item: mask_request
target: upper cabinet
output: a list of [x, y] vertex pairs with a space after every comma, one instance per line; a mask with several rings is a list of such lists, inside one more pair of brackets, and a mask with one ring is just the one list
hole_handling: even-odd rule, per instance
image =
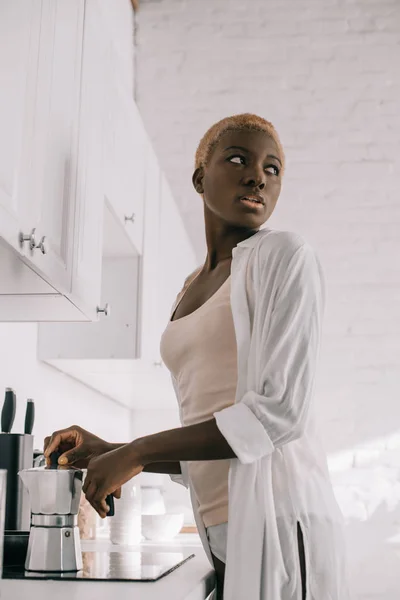
[[[25, 239], [21, 251], [26, 254], [37, 272], [61, 291], [67, 293], [71, 292], [74, 227], [78, 157], [80, 93], [84, 11], [84, 4], [79, 0], [53, 0], [49, 2], [34, 2], [36, 12], [41, 3], [40, 35], [36, 69], [33, 73], [28, 70], [28, 81], [35, 76], [33, 90], [30, 86], [24, 103], [33, 105], [30, 122], [23, 138], [29, 151], [27, 165], [29, 187], [24, 189], [20, 202], [22, 220], [20, 231]], [[36, 249], [30, 253], [33, 235], [35, 237]], [[24, 4], [23, 0], [17, 0], [17, 4]]]
[[[0, 121], [2, 133], [0, 140], [0, 263], [9, 267], [5, 271], [15, 276], [3, 279], [0, 289], [0, 320], [52, 320], [91, 319], [96, 313], [93, 304], [99, 297], [101, 232], [103, 197], [102, 177], [104, 102], [105, 79], [103, 66], [106, 48], [102, 40], [100, 19], [96, 0], [41, 0], [15, 0], [2, 4], [0, 23]], [[13, 297], [16, 288], [20, 297]]]
[[146, 134], [136, 105], [132, 98], [120, 83], [112, 67], [114, 63], [114, 50], [110, 45], [107, 98], [107, 115], [105, 125], [105, 142], [104, 146], [105, 162], [105, 180], [104, 185], [105, 195], [123, 229], [139, 253], [143, 251], [143, 230], [146, 158]]
[[[159, 350], [161, 334], [168, 321], [172, 304], [186, 277], [196, 266], [195, 255], [167, 181], [161, 169], [135, 103], [129, 74], [133, 66], [128, 31], [133, 32], [133, 12], [130, 0], [116, 0], [124, 19], [110, 25], [110, 3], [106, 0], [15, 0], [0, 3], [0, 235], [0, 321], [39, 321], [38, 354], [40, 359], [127, 405], [137, 407], [141, 387], [146, 407], [152, 384], [162, 407], [169, 374], [163, 367]], [[115, 33], [120, 27], [125, 43]]]
[[20, 251], [19, 236], [20, 227], [26, 227], [26, 217], [23, 209], [31, 192], [31, 182], [32, 174], [30, 169], [35, 103], [37, 81], [36, 77], [40, 44], [41, 8], [35, 0], [16, 0], [12, 2], [2, 3], [0, 17], [0, 38], [1, 42], [0, 63], [0, 132], [0, 236], [12, 247]]
[[72, 230], [74, 243], [73, 255], [72, 288], [69, 300], [79, 308], [84, 317], [73, 320], [94, 320], [98, 318], [98, 310], [100, 302], [102, 257], [104, 197], [104, 172], [105, 158], [104, 154], [105, 122], [107, 107], [106, 95], [107, 91], [107, 46], [105, 42], [105, 33], [98, 0], [79, 1], [85, 6], [80, 104], [78, 161], [76, 167], [76, 184], [75, 193], [76, 203]]

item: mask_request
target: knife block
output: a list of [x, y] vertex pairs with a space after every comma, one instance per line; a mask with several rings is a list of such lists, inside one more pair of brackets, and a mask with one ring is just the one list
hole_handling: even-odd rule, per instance
[[33, 436], [26, 434], [0, 433], [0, 469], [5, 469], [7, 473], [6, 494], [5, 531], [29, 531], [31, 518], [29, 495], [17, 473], [24, 469], [32, 468], [33, 462]]

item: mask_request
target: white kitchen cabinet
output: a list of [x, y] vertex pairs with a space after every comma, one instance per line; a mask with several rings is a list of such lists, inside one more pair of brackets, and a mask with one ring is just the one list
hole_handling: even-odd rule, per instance
[[143, 249], [143, 219], [145, 184], [145, 152], [146, 136], [136, 104], [116, 76], [115, 62], [116, 56], [111, 43], [109, 49], [109, 60], [107, 98], [107, 111], [105, 141], [105, 195], [122, 225], [126, 234], [131, 240], [140, 255]]
[[107, 310], [108, 315], [93, 323], [44, 323], [39, 325], [38, 340], [38, 357], [57, 369], [127, 406], [134, 406], [136, 401], [142, 390], [145, 396], [151, 392], [146, 386], [155, 368], [152, 364], [141, 361], [140, 340], [139, 330], [141, 322], [140, 316], [142, 259], [121, 230], [122, 226], [107, 201], [105, 212], [103, 242], [101, 305]]
[[[185, 278], [195, 267], [194, 253], [165, 177], [162, 172], [126, 82], [122, 81], [117, 46], [110, 37], [104, 17], [104, 4], [96, 0], [17, 0], [1, 5], [0, 22], [1, 124], [5, 133], [0, 142], [0, 321], [39, 321], [38, 357], [127, 405], [148, 404], [151, 388], [155, 403], [165, 407], [165, 384], [170, 378], [160, 360], [159, 347], [161, 334], [167, 322], [171, 305]], [[21, 231], [27, 239], [21, 248], [18, 240]], [[110, 316], [97, 316], [110, 306]]]
[[[77, 122], [79, 107], [83, 6], [81, 0], [30, 1], [16, 0], [11, 3], [2, 3], [0, 25], [1, 50], [0, 55], [1, 90], [0, 119], [2, 135], [0, 142], [1, 186], [0, 205], [1, 209], [0, 234], [5, 241], [22, 254], [35, 270], [50, 283], [66, 291], [70, 291], [72, 267], [72, 221], [74, 213], [73, 172], [76, 160], [77, 128], [72, 126]], [[26, 241], [20, 245], [20, 233], [26, 237]]]
[[59, 359], [87, 360], [131, 359], [137, 356], [137, 340], [139, 273], [140, 258], [133, 248], [120, 232], [120, 227], [110, 206], [106, 204], [104, 218], [102, 269], [100, 304], [105, 314], [97, 322], [77, 323], [45, 323], [40, 325], [38, 350], [39, 358], [46, 359], [52, 358]]
[[125, 405], [134, 408], [176, 408], [176, 402], [169, 373], [162, 363], [159, 350], [161, 334], [167, 324], [171, 306], [186, 277], [196, 266], [194, 252], [165, 177], [161, 171], [151, 145], [146, 143], [143, 254], [139, 255], [122, 234], [122, 225], [107, 201], [106, 206], [103, 239], [103, 271], [102, 302], [110, 305], [110, 316], [95, 323], [73, 324], [43, 324], [39, 325], [38, 356], [52, 366]]
[[70, 299], [80, 310], [84, 316], [75, 320], [96, 320], [101, 288], [102, 248], [104, 202], [104, 138], [105, 134], [104, 125], [106, 110], [107, 72], [105, 66], [107, 59], [107, 46], [104, 41], [104, 25], [99, 8], [98, 0], [85, 0], [85, 20], [82, 65], [81, 106], [79, 124], [79, 150], [76, 171], [76, 203], [73, 230], [74, 249], [73, 258], [72, 285]]
[[39, 246], [31, 255], [27, 247], [30, 242], [24, 244], [24, 251], [30, 255], [29, 259], [35, 270], [62, 293], [71, 293], [75, 210], [76, 202], [76, 178], [78, 163], [78, 143], [84, 8], [83, 0], [42, 0], [39, 49], [36, 76], [32, 135], [30, 141], [30, 187], [22, 200], [22, 211], [26, 225], [23, 232], [28, 238], [34, 228]]
[[35, 97], [35, 90], [40, 38], [41, 6], [34, 0], [16, 0], [12, 2], [2, 2], [0, 10], [0, 38], [1, 42], [0, 63], [0, 194], [0, 235], [12, 247], [19, 251], [18, 234], [21, 225], [28, 226], [23, 218], [22, 204], [24, 199], [30, 192], [29, 167], [30, 146], [29, 142], [32, 135], [34, 106], [29, 100]]
[[[6, 276], [2, 278], [0, 289], [0, 321], [84, 320], [97, 318], [96, 307], [100, 299], [102, 214], [104, 201], [103, 170], [103, 137], [106, 47], [102, 30], [103, 23], [97, 0], [16, 0], [2, 3], [0, 17], [0, 75], [1, 79], [0, 118], [2, 133], [0, 144], [0, 263]], [[26, 238], [20, 246], [20, 234]]]

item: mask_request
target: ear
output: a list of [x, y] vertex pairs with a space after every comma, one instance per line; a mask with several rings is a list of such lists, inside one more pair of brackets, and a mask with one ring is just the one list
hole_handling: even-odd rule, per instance
[[203, 180], [204, 178], [204, 171], [203, 167], [198, 167], [194, 172], [192, 178], [193, 185], [195, 189], [199, 194], [203, 194], [204, 192]]

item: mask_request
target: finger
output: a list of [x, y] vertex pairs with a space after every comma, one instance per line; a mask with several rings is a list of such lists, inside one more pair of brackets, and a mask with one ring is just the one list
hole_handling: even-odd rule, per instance
[[95, 482], [91, 480], [88, 484], [84, 483], [86, 488], [84, 492], [87, 500], [93, 505], [94, 500], [96, 496], [97, 490], [97, 486]]
[[93, 497], [93, 502], [100, 506], [103, 505], [103, 500], [104, 502], [104, 507], [107, 507], [107, 503], [105, 501], [108, 494], [104, 486], [104, 484], [98, 483], [96, 487], [96, 491], [94, 496]]
[[105, 500], [104, 498], [103, 500], [96, 502], [95, 505], [97, 507], [96, 510], [101, 518], [105, 518], [107, 515], [110, 509]]
[[103, 487], [99, 488], [97, 484], [92, 480], [87, 487], [86, 498], [97, 512], [101, 518], [105, 518], [110, 509], [106, 502], [106, 495]]
[[50, 456], [54, 451], [58, 450], [59, 447], [61, 443], [65, 437], [65, 433], [64, 435], [61, 431], [59, 432], [54, 432], [50, 438], [50, 439], [46, 447], [44, 454], [46, 458]]
[[82, 490], [85, 495], [86, 495], [92, 482], [91, 476], [89, 472], [87, 472], [84, 483], [83, 484]]
[[113, 496], [118, 499], [120, 499], [122, 494], [122, 490], [120, 486], [118, 489], [113, 492]]
[[44, 441], [43, 448], [44, 452], [45, 451], [50, 441], [51, 437], [52, 436], [47, 436]]
[[47, 446], [44, 453], [45, 457], [49, 457], [51, 453], [59, 449], [60, 444], [67, 442], [71, 443], [75, 442], [77, 435], [76, 429], [72, 428], [67, 428], [69, 429], [60, 430], [53, 433]]
[[95, 503], [91, 503], [92, 506], [99, 516], [103, 519], [107, 517], [108, 508], [107, 506], [107, 510], [101, 505]]
[[44, 453], [45, 458], [49, 458], [52, 453], [58, 449], [61, 439], [59, 434], [56, 431], [50, 438], [50, 439], [46, 447]]
[[100, 504], [102, 503], [95, 502], [87, 496], [86, 497], [87, 501], [88, 501], [101, 518], [105, 518], [105, 516], [107, 516], [106, 512], [105, 507]]

